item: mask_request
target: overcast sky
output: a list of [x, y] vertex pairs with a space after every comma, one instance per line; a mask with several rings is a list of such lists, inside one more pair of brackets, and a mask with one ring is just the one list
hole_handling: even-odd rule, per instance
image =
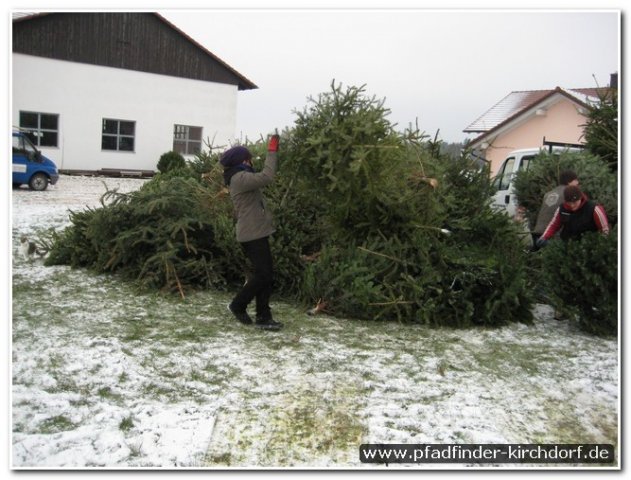
[[253, 139], [294, 124], [296, 110], [303, 111], [309, 97], [329, 90], [332, 79], [345, 85], [366, 86], [367, 94], [385, 100], [385, 106], [391, 110], [390, 120], [402, 128], [418, 120], [419, 127], [432, 136], [438, 131], [443, 141], [454, 142], [473, 137], [462, 132], [467, 126], [511, 91], [606, 86], [612, 74], [620, 69], [620, 16], [615, 10], [539, 10], [531, 11], [394, 9], [291, 9], [198, 10], [158, 10], [164, 17], [257, 85], [258, 89], [239, 92], [236, 137]]

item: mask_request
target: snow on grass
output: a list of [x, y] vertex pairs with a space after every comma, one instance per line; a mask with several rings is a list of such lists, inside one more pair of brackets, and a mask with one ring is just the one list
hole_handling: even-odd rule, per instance
[[[12, 465], [16, 468], [145, 468], [168, 467], [222, 468], [375, 468], [359, 462], [358, 448], [361, 443], [608, 443], [618, 445], [618, 342], [586, 335], [569, 323], [553, 320], [550, 307], [537, 305], [535, 326], [513, 325], [504, 328], [455, 330], [307, 316], [302, 308], [277, 301], [273, 306], [275, 316], [287, 326], [280, 332], [261, 332], [233, 321], [226, 309], [230, 294], [209, 291], [193, 294], [185, 298], [140, 292], [115, 276], [105, 276], [61, 266], [45, 268], [40, 260], [23, 260], [17, 253], [19, 237], [68, 225], [68, 210], [97, 206], [105, 189], [102, 178], [62, 177], [56, 188], [43, 192], [13, 191], [12, 386]], [[140, 187], [145, 179], [104, 179], [109, 188], [130, 191]], [[420, 465], [401, 465], [407, 468], [424, 468]]]

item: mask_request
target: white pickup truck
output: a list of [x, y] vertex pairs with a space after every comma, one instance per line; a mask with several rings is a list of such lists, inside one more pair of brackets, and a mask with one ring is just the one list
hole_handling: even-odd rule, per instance
[[492, 207], [498, 210], [506, 212], [511, 218], [515, 218], [517, 214], [518, 203], [514, 188], [513, 180], [516, 173], [521, 170], [528, 170], [531, 161], [539, 154], [550, 150], [552, 153], [571, 152], [579, 152], [583, 149], [579, 147], [555, 146], [553, 147], [548, 147], [521, 149], [510, 152], [500, 167], [493, 181], [493, 185], [497, 190], [493, 198]]

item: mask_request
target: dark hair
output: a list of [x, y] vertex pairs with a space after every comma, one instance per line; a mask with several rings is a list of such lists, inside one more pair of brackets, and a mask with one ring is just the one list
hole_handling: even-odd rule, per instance
[[564, 200], [567, 202], [571, 202], [582, 199], [582, 193], [581, 189], [577, 186], [569, 186], [565, 188], [564, 193]]
[[559, 184], [562, 185], [568, 185], [571, 181], [576, 180], [578, 179], [577, 175], [574, 171], [570, 170], [563, 170], [559, 175]]

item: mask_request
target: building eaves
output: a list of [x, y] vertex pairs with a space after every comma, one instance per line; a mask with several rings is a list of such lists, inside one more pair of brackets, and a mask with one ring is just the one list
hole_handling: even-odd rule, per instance
[[540, 90], [536, 91], [521, 91], [511, 92], [472, 123], [463, 131], [467, 133], [478, 133], [491, 131], [497, 127], [548, 96], [553, 91], [549, 90]]
[[592, 107], [596, 105], [600, 102], [600, 89], [565, 89], [558, 87], [559, 90], [565, 93], [569, 97], [577, 100], [586, 106]]
[[[543, 91], [536, 91], [545, 93], [532, 103], [527, 104], [510, 116], [487, 130], [465, 130], [465, 132], [474, 133], [480, 133], [482, 134], [469, 142], [472, 144], [477, 144], [500, 131], [505, 127], [529, 112], [531, 112], [539, 106], [543, 104], [557, 94], [564, 96], [575, 103], [587, 108], [591, 108], [599, 101], [598, 97], [594, 97], [595, 89], [580, 89], [584, 91], [579, 92], [578, 89], [572, 90], [567, 90], [557, 87], [553, 90]], [[521, 92], [512, 92], [516, 94]]]
[[215, 61], [223, 66], [239, 78], [238, 90], [257, 89], [258, 86], [218, 57], [203, 46], [187, 34], [158, 13], [153, 12], [155, 16], [169, 27], [177, 32], [187, 40], [201, 50]]
[[599, 103], [601, 95], [609, 89], [605, 88], [584, 88], [566, 89], [558, 87], [552, 90], [522, 91], [511, 92], [472, 123], [463, 131], [466, 133], [482, 133], [486, 134], [494, 131], [518, 117], [556, 94], [560, 94], [566, 97], [570, 100], [583, 106], [590, 108]]

